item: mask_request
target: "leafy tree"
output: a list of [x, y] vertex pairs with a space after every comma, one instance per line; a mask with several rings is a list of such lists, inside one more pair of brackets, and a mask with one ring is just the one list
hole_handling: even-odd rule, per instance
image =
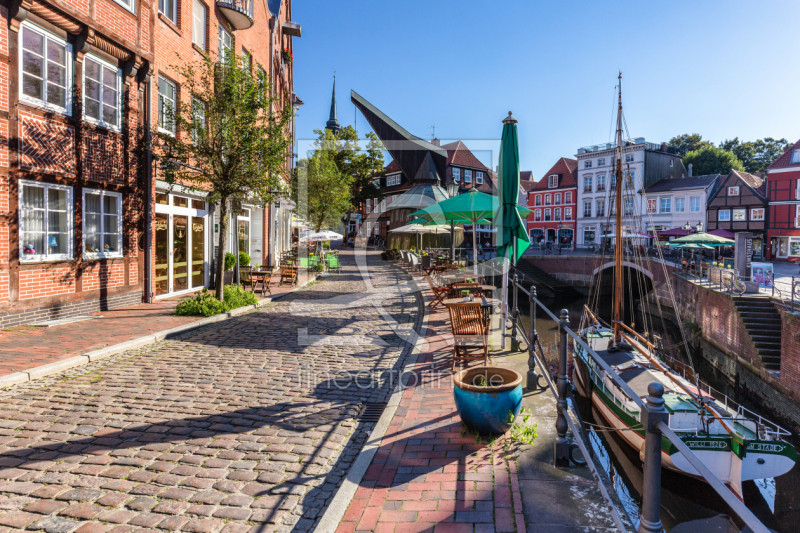
[[686, 154], [693, 151], [699, 150], [707, 146], [712, 146], [712, 143], [703, 140], [702, 135], [695, 133], [691, 134], [683, 134], [672, 138], [669, 142], [669, 146], [676, 147], [677, 155], [683, 159]]
[[784, 138], [780, 139], [776, 139], [769, 137], [751, 142], [742, 142], [737, 137], [731, 140], [726, 140], [720, 144], [720, 148], [727, 150], [735, 154], [742, 163], [746, 172], [753, 173], [765, 171], [767, 167], [773, 163], [785, 151], [788, 146], [788, 141]]
[[315, 232], [336, 223], [350, 206], [350, 195], [353, 178], [340, 171], [334, 160], [334, 151], [325, 149], [316, 149], [310, 157], [299, 161], [292, 179], [292, 187], [293, 197], [299, 206], [305, 206], [307, 211], [306, 215]]
[[712, 145], [708, 145], [688, 153], [682, 159], [685, 166], [693, 164], [693, 175], [698, 176], [708, 174], [728, 174], [732, 168], [741, 171], [745, 170], [743, 165], [734, 153]]
[[229, 55], [216, 59], [210, 54], [200, 60], [170, 67], [181, 83], [181, 99], [174, 106], [164, 105], [161, 127], [176, 133], [156, 133], [153, 150], [161, 175], [169, 184], [178, 183], [209, 194], [209, 200], [220, 205], [220, 236], [216, 268], [216, 297], [223, 302], [225, 254], [229, 209], [229, 203], [254, 202], [270, 203], [274, 192], [281, 189], [287, 173], [286, 162], [291, 152], [291, 137], [289, 129], [292, 112], [291, 106], [281, 107], [280, 101], [272, 96], [269, 80], [260, 75], [254, 75], [244, 61], [231, 51]]

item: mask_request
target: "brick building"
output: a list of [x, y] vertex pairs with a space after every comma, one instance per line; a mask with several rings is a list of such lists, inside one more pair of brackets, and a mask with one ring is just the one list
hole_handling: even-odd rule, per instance
[[0, 326], [4, 327], [99, 311], [142, 302], [143, 245], [143, 204], [146, 188], [141, 161], [142, 118], [146, 115], [147, 69], [153, 60], [149, 5], [110, 0], [13, 1], [1, 5], [0, 11], [7, 21], [0, 30], [0, 180]]
[[[177, 187], [170, 192], [155, 177], [143, 143], [149, 128], [161, 127], [159, 107], [182, 97], [167, 65], [200, 57], [200, 53], [228, 45], [249, 54], [254, 68], [262, 68], [274, 78], [274, 89], [283, 101], [294, 101], [291, 58], [291, 37], [299, 34], [299, 26], [291, 22], [291, 0], [244, 4], [198, 0], [13, 0], [0, 7], [8, 23], [0, 29], [0, 167], [0, 328], [142, 303], [143, 297], [189, 290], [209, 283], [212, 207], [202, 197]], [[252, 219], [268, 235], [270, 218]], [[178, 243], [173, 247], [166, 243], [171, 237]]]
[[527, 207], [532, 210], [527, 219], [527, 224], [532, 244], [536, 245], [542, 242], [558, 244], [568, 249], [574, 249], [575, 243], [575, 226], [577, 203], [577, 160], [562, 157], [541, 179], [532, 186], [524, 187], [528, 190], [527, 197]]
[[769, 202], [767, 232], [767, 239], [769, 243], [769, 259], [778, 260], [800, 261], [800, 140], [791, 147], [767, 169], [767, 197]]
[[[162, 109], [187, 96], [181, 94], [180, 84], [173, 68], [177, 63], [200, 60], [205, 53], [223, 55], [232, 50], [245, 59], [254, 73], [260, 73], [272, 80], [272, 89], [281, 106], [295, 101], [293, 78], [292, 37], [300, 35], [300, 26], [292, 22], [290, 0], [270, 0], [266, 2], [254, 2], [246, 0], [219, 0], [213, 3], [202, 0], [161, 0], [153, 8], [157, 13], [153, 36], [156, 53], [153, 66], [152, 127], [165, 131]], [[155, 297], [182, 293], [210, 285], [213, 281], [215, 251], [219, 238], [219, 210], [196, 191], [178, 186], [171, 187], [156, 176], [153, 230], [153, 273], [152, 292]], [[292, 208], [291, 202], [285, 200], [273, 205], [246, 205], [228, 225], [230, 229], [226, 239], [226, 252], [244, 251], [251, 256], [253, 264], [276, 265], [279, 249], [290, 245], [290, 228], [286, 223], [286, 211]]]

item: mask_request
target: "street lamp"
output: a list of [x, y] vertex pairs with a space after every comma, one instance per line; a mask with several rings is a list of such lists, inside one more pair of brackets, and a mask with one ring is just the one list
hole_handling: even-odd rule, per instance
[[448, 195], [452, 198], [458, 195], [459, 191], [459, 184], [454, 182], [451, 182], [447, 184], [447, 191]]

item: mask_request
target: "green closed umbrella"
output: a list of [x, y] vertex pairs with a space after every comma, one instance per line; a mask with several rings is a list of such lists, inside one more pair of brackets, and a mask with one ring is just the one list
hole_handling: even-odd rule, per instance
[[[503, 129], [500, 148], [498, 178], [499, 183], [500, 205], [495, 221], [498, 228], [497, 244], [498, 256], [503, 257], [504, 267], [508, 258], [514, 265], [531, 244], [526, 224], [522, 219], [519, 212], [516, 208], [519, 199], [520, 179], [519, 174], [520, 170], [518, 137], [517, 132], [517, 121], [509, 110], [508, 116], [503, 121]], [[502, 289], [502, 307], [506, 321], [508, 314], [507, 304], [508, 268], [504, 268]], [[506, 337], [502, 335], [501, 345], [505, 349]]]

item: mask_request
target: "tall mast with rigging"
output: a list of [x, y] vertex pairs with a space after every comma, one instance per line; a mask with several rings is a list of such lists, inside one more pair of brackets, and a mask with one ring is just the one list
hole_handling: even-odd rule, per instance
[[618, 78], [618, 108], [616, 138], [616, 160], [615, 177], [616, 181], [615, 216], [615, 235], [616, 239], [613, 302], [613, 316], [612, 320], [614, 331], [614, 343], [618, 344], [621, 340], [621, 331], [623, 295], [623, 255], [622, 228], [623, 190], [624, 186], [622, 168], [622, 148], [623, 144], [622, 125], [621, 72]]

